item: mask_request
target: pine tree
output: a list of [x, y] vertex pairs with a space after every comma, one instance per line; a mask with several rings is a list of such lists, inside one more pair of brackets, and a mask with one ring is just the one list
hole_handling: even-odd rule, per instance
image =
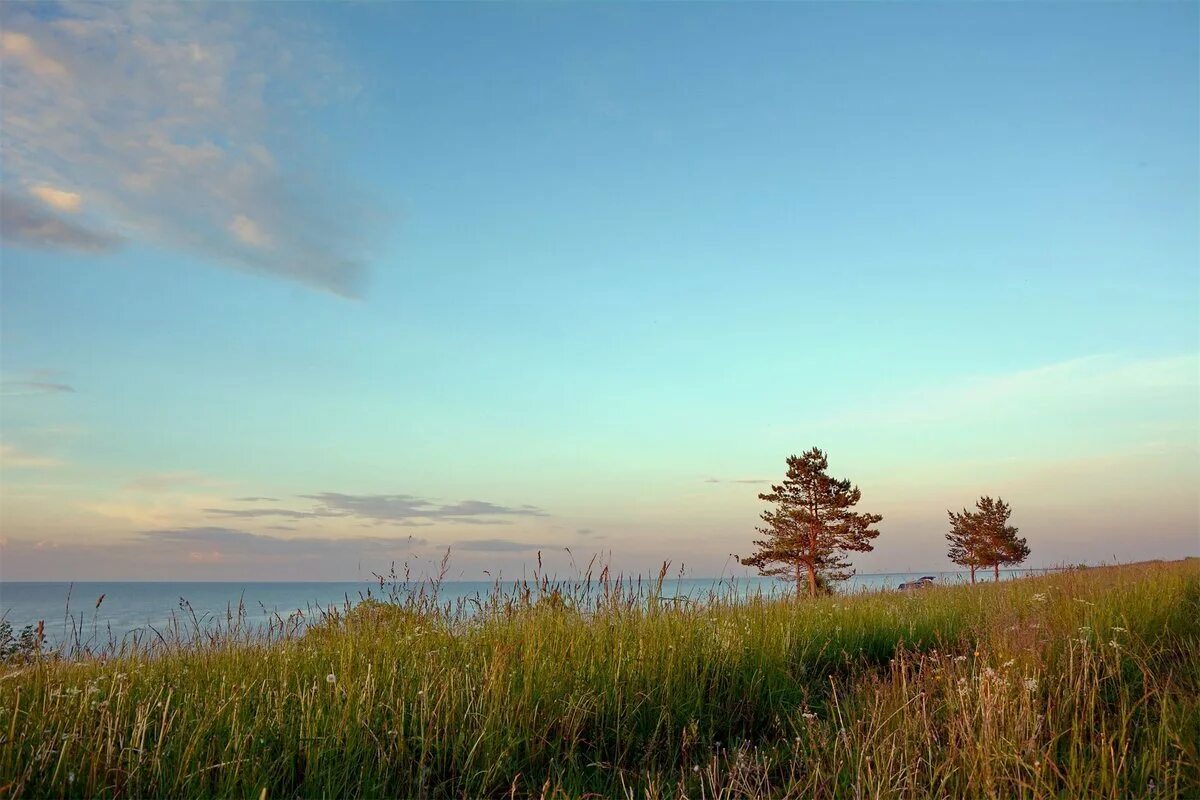
[[844, 580], [855, 574], [845, 553], [852, 551], [865, 552], [873, 549], [871, 542], [880, 532], [871, 526], [883, 520], [880, 515], [852, 511], [861, 498], [861, 491], [849, 481], [832, 478], [826, 472], [828, 465], [826, 453], [815, 447], [800, 456], [790, 455], [787, 460], [787, 474], [782, 484], [771, 486], [771, 492], [759, 494], [759, 498], [776, 506], [760, 514], [765, 526], [756, 529], [766, 538], [754, 542], [758, 550], [753, 556], [740, 560], [744, 565], [757, 567], [760, 573], [795, 582], [797, 595], [802, 595], [806, 582], [810, 596], [816, 596], [823, 584]]
[[976, 584], [976, 570], [986, 564], [981, 560], [983, 551], [978, 514], [964, 509], [960, 512], [948, 511], [950, 530], [946, 537], [950, 544], [948, 556], [953, 563], [970, 568], [971, 584]]
[[995, 580], [999, 581], [999, 570], [1001, 565], [1014, 565], [1023, 562], [1031, 552], [1025, 538], [1017, 538], [1018, 528], [1007, 524], [1011, 514], [1011, 507], [1000, 498], [993, 499], [985, 495], [977, 503], [982, 534], [986, 542], [988, 563], [993, 566]]
[[977, 568], [989, 566], [993, 567], [995, 580], [999, 581], [999, 569], [1001, 565], [1022, 563], [1031, 552], [1024, 538], [1017, 537], [1018, 528], [1007, 524], [1012, 508], [1001, 499], [983, 495], [976, 503], [976, 511], [963, 510], [959, 513], [948, 511], [951, 529], [946, 537], [950, 544], [948, 555], [952, 562], [968, 567], [971, 572], [971, 580], [974, 584]]

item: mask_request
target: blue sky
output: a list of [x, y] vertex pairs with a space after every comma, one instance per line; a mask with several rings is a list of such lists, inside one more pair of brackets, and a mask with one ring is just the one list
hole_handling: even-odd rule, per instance
[[451, 546], [458, 575], [519, 571], [540, 547], [553, 559], [602, 552], [623, 570], [649, 570], [668, 557], [699, 575], [717, 574], [750, 545], [764, 482], [782, 475], [784, 457], [817, 444], [864, 492], [863, 508], [885, 514], [876, 552], [855, 560], [864, 571], [944, 568], [945, 511], [987, 493], [1007, 498], [1039, 564], [1200, 554], [1200, 204], [1198, 6], [1167, 4], [880, 4], [3, 6], [3, 213], [0, 573], [4, 578], [345, 578], [395, 557], [424, 563]]

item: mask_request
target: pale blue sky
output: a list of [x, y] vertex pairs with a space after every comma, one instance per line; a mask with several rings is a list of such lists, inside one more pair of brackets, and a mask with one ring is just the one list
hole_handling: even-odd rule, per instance
[[877, 551], [856, 560], [863, 570], [944, 567], [945, 508], [1001, 493], [1033, 548], [1033, 563], [1200, 554], [1200, 241], [1197, 4], [972, 4], [350, 5], [281, 3], [207, 6], [2, 6], [4, 228], [0, 423], [4, 578], [175, 577], [353, 578], [357, 564], [457, 548], [460, 574], [519, 569], [537, 550], [609, 553], [620, 568], [648, 570], [665, 557], [713, 575], [752, 538], [762, 480], [779, 478], [786, 455], [817, 445], [829, 450], [832, 470], [861, 484], [864, 508], [885, 514]]

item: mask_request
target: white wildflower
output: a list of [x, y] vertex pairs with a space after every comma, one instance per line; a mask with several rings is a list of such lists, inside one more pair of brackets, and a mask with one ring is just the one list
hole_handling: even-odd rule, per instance
[[802, 713], [803, 717], [808, 720], [812, 720], [816, 718], [815, 714], [811, 712], [806, 711]]
[[1035, 593], [1031, 598], [1036, 602], [1045, 602], [1047, 598], [1044, 593]]
[[965, 662], [968, 658], [964, 655], [959, 655], [954, 658], [954, 662], [960, 663]]
[[326, 682], [330, 684], [335, 684], [337, 680], [336, 675], [331, 673], [326, 676]]
[[1038, 682], [1036, 678], [1026, 678], [1023, 682], [1025, 689], [1029, 691], [1035, 691], [1038, 685]]

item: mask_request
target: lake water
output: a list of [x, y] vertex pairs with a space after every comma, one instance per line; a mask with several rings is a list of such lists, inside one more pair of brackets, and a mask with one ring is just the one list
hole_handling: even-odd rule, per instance
[[[221, 625], [242, 606], [246, 625], [262, 629], [271, 621], [292, 617], [300, 623], [319, 615], [322, 610], [352, 604], [368, 596], [380, 597], [380, 584], [364, 582], [82, 582], [26, 582], [0, 581], [0, 618], [7, 620], [16, 631], [44, 620], [47, 640], [51, 645], [78, 638], [93, 645], [122, 640], [128, 635], [157, 636], [153, 631], [192, 630], [194, 618], [203, 629]], [[699, 601], [714, 591], [723, 595], [771, 594], [791, 591], [789, 585], [767, 578], [716, 579], [708, 578], [666, 579], [661, 593], [665, 597], [688, 597]], [[896, 589], [900, 583], [933, 574], [940, 585], [968, 582], [970, 574], [963, 572], [860, 574], [839, 586], [840, 593]], [[470, 597], [486, 596], [495, 586], [490, 582], [443, 582], [438, 598], [452, 604]], [[1043, 570], [1001, 570], [1002, 579], [1038, 574]], [[992, 579], [990, 573], [976, 576], [983, 581]], [[71, 630], [82, 631], [82, 636], [67, 634]], [[101, 594], [104, 602], [95, 608]]]

